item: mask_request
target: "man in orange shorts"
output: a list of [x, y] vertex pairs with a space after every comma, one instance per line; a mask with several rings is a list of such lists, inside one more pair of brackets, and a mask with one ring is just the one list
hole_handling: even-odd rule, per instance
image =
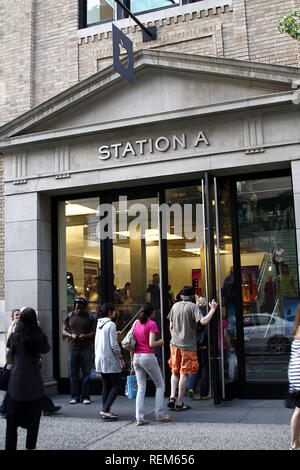
[[[168, 362], [172, 371], [171, 384], [171, 395], [168, 404], [168, 408], [174, 408], [179, 411], [190, 409], [191, 407], [183, 403], [183, 399], [187, 385], [188, 375], [196, 373], [199, 367], [197, 356], [196, 331], [197, 322], [200, 321], [202, 325], [207, 325], [211, 319], [217, 307], [215, 299], [210, 304], [210, 312], [204, 317], [195, 302], [194, 288], [191, 286], [185, 286], [181, 292], [181, 301], [174, 304], [171, 309], [168, 316], [170, 323], [171, 342], [170, 343], [171, 355]], [[178, 399], [176, 405], [176, 392], [178, 386]]]

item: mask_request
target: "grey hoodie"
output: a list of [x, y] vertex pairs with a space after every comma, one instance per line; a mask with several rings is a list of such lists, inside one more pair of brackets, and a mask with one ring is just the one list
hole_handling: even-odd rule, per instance
[[120, 360], [118, 359], [117, 354], [121, 351], [117, 340], [116, 327], [115, 323], [110, 320], [110, 319], [106, 317], [98, 320], [97, 324], [95, 340], [95, 368], [97, 372], [108, 373], [120, 373], [122, 369]]

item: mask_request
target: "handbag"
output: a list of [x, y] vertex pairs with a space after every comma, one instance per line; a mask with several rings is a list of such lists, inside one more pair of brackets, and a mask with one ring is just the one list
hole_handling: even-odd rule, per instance
[[125, 337], [121, 342], [122, 347], [127, 351], [132, 352], [135, 350], [136, 344], [136, 339], [133, 332], [137, 319]]
[[127, 376], [125, 391], [125, 395], [130, 399], [132, 399], [136, 398], [138, 387], [136, 376], [135, 377], [134, 373], [131, 373], [131, 374]]
[[5, 391], [7, 391], [8, 387], [8, 384], [10, 376], [10, 371], [11, 370], [7, 369], [7, 364], [5, 364], [5, 366], [0, 368], [0, 390]]

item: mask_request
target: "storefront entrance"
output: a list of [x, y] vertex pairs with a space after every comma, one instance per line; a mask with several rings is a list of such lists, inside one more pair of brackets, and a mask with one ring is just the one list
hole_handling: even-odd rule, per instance
[[[182, 286], [192, 285], [204, 311], [208, 309], [207, 300], [217, 299], [220, 307], [209, 327], [209, 362], [210, 376], [209, 391], [216, 405], [233, 396], [249, 396], [254, 389], [257, 395], [268, 395], [268, 384], [281, 393], [280, 383], [285, 384], [287, 380], [287, 367], [292, 328], [298, 294], [297, 260], [291, 178], [289, 174], [271, 177], [235, 178], [217, 178], [207, 173], [198, 182], [165, 185], [161, 187], [139, 188], [134, 190], [103, 192], [83, 197], [61, 198], [54, 203], [57, 211], [59, 238], [57, 259], [60, 339], [63, 320], [77, 295], [88, 299], [90, 312], [96, 314], [102, 302], [113, 301], [118, 313], [117, 327], [123, 338], [145, 301], [152, 301], [156, 311], [156, 319], [165, 341], [164, 350], [157, 352], [168, 390], [170, 375], [168, 363], [170, 337], [167, 316], [172, 304], [178, 300]], [[57, 343], [57, 373], [61, 383], [68, 377], [66, 344], [61, 338]]]

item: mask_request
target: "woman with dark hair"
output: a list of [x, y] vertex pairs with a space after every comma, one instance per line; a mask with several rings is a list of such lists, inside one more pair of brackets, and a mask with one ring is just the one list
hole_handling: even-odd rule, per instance
[[300, 305], [299, 303], [296, 313], [293, 334], [294, 339], [292, 343], [290, 360], [288, 369], [289, 385], [289, 391], [294, 395], [295, 399], [295, 410], [292, 417], [291, 422], [291, 443], [290, 450], [300, 450]]
[[152, 303], [146, 301], [143, 305], [134, 327], [133, 332], [136, 339], [136, 347], [134, 352], [133, 365], [136, 375], [138, 385], [138, 389], [136, 401], [136, 414], [137, 426], [148, 424], [150, 422], [144, 419], [144, 398], [146, 390], [147, 373], [153, 381], [156, 387], [155, 406], [156, 422], [159, 423], [170, 421], [170, 416], [164, 413], [164, 406], [163, 402], [164, 396], [164, 383], [157, 359], [154, 352], [154, 348], [163, 346], [164, 343], [162, 339], [156, 340], [156, 334], [159, 333], [157, 325], [153, 319], [155, 316], [155, 310]]
[[12, 333], [8, 340], [7, 345], [11, 352], [14, 359], [8, 386], [7, 405], [6, 450], [16, 450], [17, 444], [17, 428], [20, 426], [27, 429], [26, 449], [35, 449], [38, 435], [39, 425], [42, 409], [42, 404], [45, 393], [39, 365], [40, 355], [49, 352], [50, 348], [47, 337], [42, 331], [38, 325], [36, 312], [31, 308], [27, 307], [23, 307], [20, 312], [20, 316], [18, 328], [16, 332]]
[[112, 405], [120, 391], [121, 381], [121, 376], [122, 368], [125, 368], [125, 363], [118, 343], [116, 327], [114, 320], [116, 319], [115, 305], [111, 303], [105, 303], [101, 308], [98, 313], [100, 317], [97, 323], [95, 342], [95, 367], [96, 371], [101, 373], [103, 387], [102, 390], [102, 396], [103, 408], [100, 414], [103, 419], [118, 419], [118, 415], [110, 411]]

